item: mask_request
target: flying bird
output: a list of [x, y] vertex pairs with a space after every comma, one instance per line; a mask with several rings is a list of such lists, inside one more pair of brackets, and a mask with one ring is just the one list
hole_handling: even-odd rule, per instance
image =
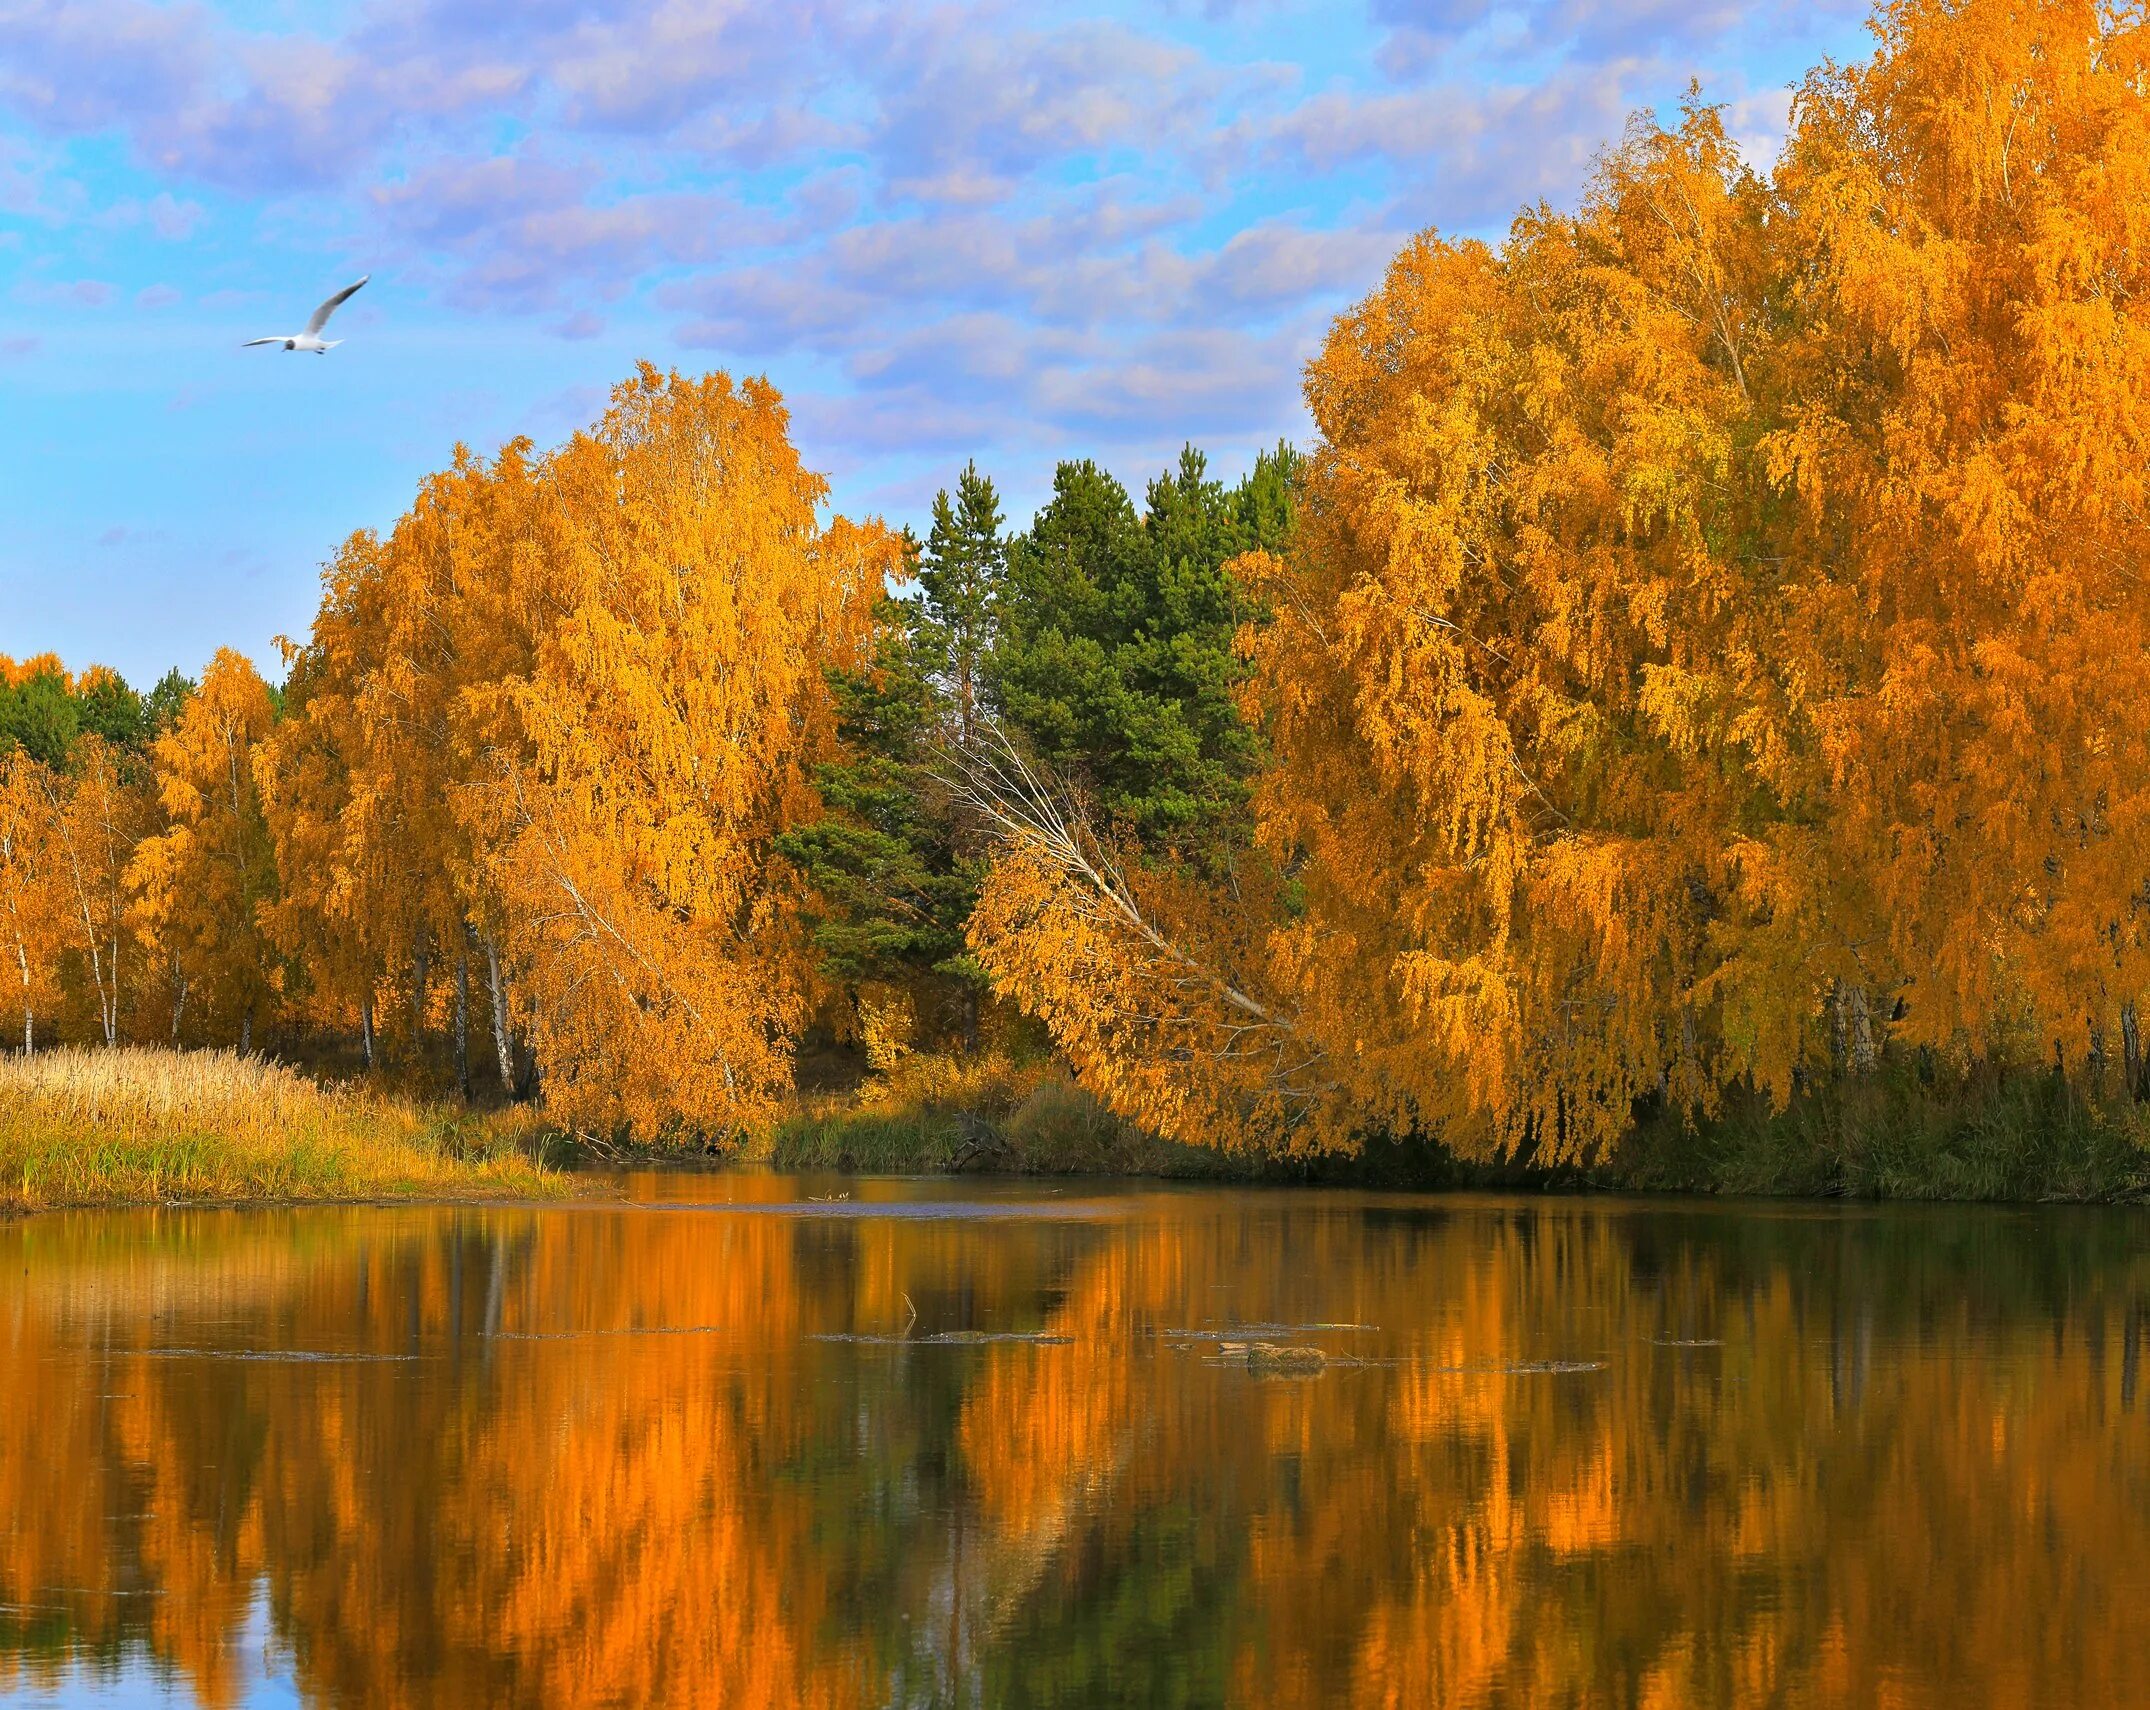
[[369, 281], [370, 273], [331, 296], [317, 307], [301, 333], [294, 335], [277, 335], [246, 341], [242, 348], [267, 345], [281, 345], [285, 351], [309, 351], [323, 355], [343, 340], [323, 340], [320, 335], [334, 311]]

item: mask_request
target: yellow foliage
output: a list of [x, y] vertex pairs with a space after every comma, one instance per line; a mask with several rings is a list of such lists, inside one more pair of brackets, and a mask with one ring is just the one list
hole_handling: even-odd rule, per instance
[[[1874, 59], [1810, 77], [1773, 179], [1750, 173], [1699, 99], [1669, 131], [1642, 120], [1604, 160], [1577, 211], [1527, 210], [1498, 249], [1422, 235], [1332, 332], [1305, 386], [1321, 441], [1306, 468], [1293, 550], [1237, 566], [1273, 616], [1246, 633], [1247, 703], [1274, 755], [1256, 790], [1256, 846], [1203, 923], [1139, 870], [1106, 884], [1017, 827], [974, 926], [979, 953], [1123, 1111], [1176, 1133], [1297, 1148], [1370, 1126], [1437, 1131], [1463, 1148], [1580, 1158], [1620, 1135], [1645, 1097], [1703, 1111], [1735, 1080], [1787, 1097], [1797, 1074], [1864, 1070], [1890, 1045], [2098, 1070], [2120, 1039], [2136, 1069], [2150, 889], [2150, 623], [2139, 585], [2150, 537], [2150, 317], [2145, 312], [2150, 40], [2136, 14], [2082, 0], [1906, 0], [1881, 11]], [[1218, 1046], [1258, 1013], [1306, 1067], [1296, 1083]], [[1283, 888], [1244, 883], [1264, 862]]]
[[52, 849], [50, 902], [65, 922], [57, 944], [73, 954], [96, 1007], [95, 1037], [108, 1046], [118, 1043], [131, 1018], [137, 1019], [145, 988], [140, 979], [141, 948], [131, 918], [128, 875], [140, 844], [159, 824], [154, 779], [139, 762], [94, 734], [83, 735], [74, 743], [65, 774], [43, 778]]
[[820, 523], [825, 482], [799, 465], [781, 402], [765, 382], [666, 375], [646, 366], [618, 389], [602, 422], [544, 458], [518, 440], [487, 464], [460, 450], [386, 536], [354, 534], [325, 574], [323, 604], [308, 645], [293, 650], [286, 718], [260, 764], [285, 888], [265, 920], [281, 946], [303, 952], [319, 1005], [370, 1024], [377, 996], [402, 995], [415, 1049], [428, 1025], [430, 970], [451, 965], [460, 1040], [474, 1000], [489, 1016], [501, 1077], [510, 1084], [518, 1034], [534, 1051], [548, 1108], [573, 1125], [722, 1133], [763, 1117], [786, 1088], [810, 973], [790, 882], [770, 851], [776, 833], [819, 810], [810, 779], [835, 740], [824, 669], [852, 657], [900, 542], [877, 524]]
[[141, 932], [166, 984], [173, 1040], [185, 1039], [190, 1013], [220, 1041], [244, 1044], [275, 1001], [277, 970], [257, 914], [273, 896], [277, 875], [254, 766], [254, 749], [266, 738], [275, 715], [268, 687], [247, 659], [221, 648], [175, 724], [153, 745], [155, 776], [166, 828], [136, 846], [128, 871]]
[[764, 382], [660, 375], [648, 366], [617, 390], [605, 420], [549, 460], [527, 543], [554, 615], [536, 638], [527, 675], [508, 678], [475, 697], [482, 714], [511, 721], [518, 740], [501, 746], [473, 799], [487, 879], [500, 893], [545, 1065], [549, 1102], [570, 1120], [723, 1133], [765, 1116], [790, 1081], [790, 1041], [804, 1014], [809, 966], [794, 897], [771, 850], [776, 833], [817, 811], [810, 771], [834, 741], [824, 667], [850, 659], [900, 543], [877, 525], [818, 524], [825, 483], [798, 464], [782, 403]]
[[917, 1033], [916, 1005], [910, 993], [898, 988], [870, 987], [861, 989], [857, 998], [859, 1041], [870, 1067], [884, 1074], [893, 1070], [913, 1051]]
[[[1182, 1140], [1300, 1152], [1352, 1145], [1367, 1130], [1435, 1132], [1464, 1150], [1584, 1159], [1619, 1137], [1644, 1101], [1704, 1113], [1735, 1083], [1774, 1095], [1915, 1048], [1946, 1065], [2054, 1063], [2094, 1083], [2116, 1056], [2149, 1092], [2139, 1021], [2150, 972], [2150, 628], [2140, 568], [2150, 556], [2150, 38], [2136, 12], [2088, 0], [1900, 0], [1878, 13], [1873, 58], [1811, 75], [1772, 175], [1751, 172], [1698, 96], [1672, 128], [1638, 120], [1571, 211], [1526, 210], [1499, 247], [1421, 235], [1331, 331], [1305, 382], [1316, 430], [1289, 550], [1236, 565], [1263, 618], [1242, 634], [1243, 708], [1269, 747], [1244, 840], [1190, 868], [1128, 848], [1014, 752], [975, 754], [962, 808], [1000, 839], [969, 933], [999, 992], [1044, 1019], [1086, 1086], [1135, 1123]], [[490, 1033], [500, 1079], [580, 1126], [717, 1135], [768, 1120], [816, 991], [795, 878], [774, 840], [820, 813], [813, 780], [838, 743], [825, 671], [854, 663], [901, 542], [878, 525], [820, 520], [827, 484], [800, 464], [772, 388], [640, 368], [592, 429], [544, 456], [518, 440], [488, 462], [460, 449], [387, 534], [354, 534], [329, 566], [311, 639], [292, 651], [284, 717], [246, 662], [224, 653], [155, 753], [155, 808], [115, 754], [87, 738], [63, 769], [0, 768], [0, 938], [30, 1031], [94, 993], [101, 1032], [241, 1041], [272, 1014], [365, 1033], [393, 1005], [414, 1058], [448, 1014], [466, 1079], [469, 1035]], [[899, 1007], [866, 1008], [864, 1043], [885, 1071], [907, 1046]], [[0, 659], [7, 682], [61, 667]]]
[[49, 1010], [56, 996], [58, 920], [58, 888], [53, 882], [54, 853], [46, 804], [49, 775], [44, 767], [21, 749], [0, 754], [0, 988], [9, 991], [11, 1011], [19, 1003], [25, 1051], [34, 1047], [36, 1016]]

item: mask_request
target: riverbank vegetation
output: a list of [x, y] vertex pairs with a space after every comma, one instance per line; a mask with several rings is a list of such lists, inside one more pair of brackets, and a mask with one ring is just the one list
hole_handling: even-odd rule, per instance
[[[874, 1151], [924, 1059], [978, 1088], [1049, 1052], [1101, 1122], [1246, 1161], [1426, 1147], [1467, 1163], [1624, 1179], [1865, 1192], [2125, 1191], [2137, 1180], [2150, 971], [2150, 437], [2145, 29], [2132, 14], [2074, 0], [1905, 0], [1878, 13], [1875, 56], [1807, 78], [1776, 166], [1757, 174], [1698, 95], [1670, 126], [1638, 118], [1571, 211], [1525, 210], [1500, 246], [1421, 235], [1334, 329], [1306, 375], [1317, 440], [1223, 484], [1192, 448], [1136, 497], [1094, 462], [1068, 461], [1023, 529], [974, 465], [936, 502], [925, 538], [831, 517], [766, 383], [637, 372], [594, 427], [553, 450], [459, 451], [390, 528], [345, 542], [278, 689], [234, 653], [140, 701], [107, 672], [15, 665], [0, 712], [0, 946], [18, 976], [25, 1050], [47, 1040], [342, 1044], [359, 1065], [525, 1102], [593, 1142]], [[840, 1044], [868, 1071], [846, 1104], [797, 1088], [801, 1041]], [[984, 1142], [948, 1117], [931, 1155]]]
[[549, 1196], [563, 1191], [564, 1178], [537, 1165], [538, 1124], [502, 1114], [461, 1121], [436, 1107], [384, 1092], [325, 1086], [289, 1068], [225, 1052], [70, 1046], [29, 1055], [0, 1056], [0, 1211], [117, 1203], [186, 1201]]
[[857, 1173], [929, 1173], [977, 1171], [1035, 1174], [1241, 1179], [1252, 1172], [1213, 1148], [1162, 1140], [1125, 1119], [1070, 1079], [1062, 1065], [1046, 1061], [1017, 1065], [998, 1053], [967, 1058], [919, 1058], [848, 1091], [802, 1095], [783, 1117], [743, 1141], [737, 1156], [782, 1170]]

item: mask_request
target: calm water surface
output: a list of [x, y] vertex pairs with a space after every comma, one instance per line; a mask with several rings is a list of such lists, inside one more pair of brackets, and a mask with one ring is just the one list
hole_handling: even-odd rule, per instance
[[0, 1227], [0, 1700], [40, 1704], [573, 1705], [2114, 1705], [2150, 1696], [2150, 1403], [2141, 1382], [2150, 1220], [2132, 1213], [1946, 1211], [678, 1176], [630, 1178], [627, 1204], [46, 1215]]

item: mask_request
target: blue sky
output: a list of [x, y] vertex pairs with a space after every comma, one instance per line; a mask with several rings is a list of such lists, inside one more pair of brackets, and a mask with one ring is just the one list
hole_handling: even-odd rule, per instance
[[[0, 0], [0, 652], [111, 663], [140, 682], [233, 643], [273, 670], [272, 635], [305, 632], [323, 559], [351, 528], [387, 524], [459, 439], [485, 450], [519, 432], [549, 444], [588, 420], [634, 361], [769, 374], [791, 401], [798, 443], [846, 510], [912, 523], [970, 455], [1025, 518], [1060, 456], [1095, 455], [1137, 487], [1191, 437], [1229, 474], [1278, 437], [1305, 437], [1297, 380], [1332, 314], [1374, 286], [1387, 256], [1416, 228], [1497, 236], [1521, 203], [1568, 199], [1632, 110], [1670, 108], [1695, 77], [1758, 156], [1774, 149], [1792, 83], [1817, 59], [1867, 51], [1858, 0], [1518, 0], [1213, 0], [1079, 11], [1042, 2], [892, 6], [865, 0], [375, 0]], [[368, 270], [373, 282], [336, 319], [347, 346], [325, 358], [237, 348], [243, 338], [292, 329], [325, 294]]]

